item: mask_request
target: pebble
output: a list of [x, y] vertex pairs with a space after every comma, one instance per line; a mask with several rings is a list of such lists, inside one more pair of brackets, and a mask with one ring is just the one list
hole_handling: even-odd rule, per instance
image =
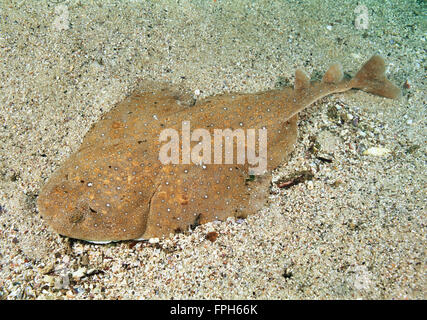
[[390, 153], [391, 152], [389, 149], [382, 147], [372, 147], [370, 148], [369, 148], [363, 152], [363, 155], [377, 156], [378, 157], [384, 156]]
[[65, 255], [62, 260], [64, 264], [68, 264], [70, 261], [70, 257], [67, 255]]
[[69, 289], [70, 280], [69, 279], [68, 275], [61, 275], [54, 278], [54, 288], [58, 290], [65, 289]]
[[340, 142], [340, 138], [336, 136], [332, 133], [328, 131], [321, 131], [316, 138], [317, 143], [319, 144], [319, 148], [322, 152], [327, 153], [333, 154], [337, 148]]
[[212, 242], [215, 242], [219, 234], [218, 233], [218, 232], [213, 231], [208, 233], [207, 232], [206, 239]]
[[159, 243], [159, 238], [151, 238], [147, 241], [151, 244], [155, 244]]
[[85, 266], [87, 266], [89, 263], [89, 258], [87, 254], [83, 254], [81, 260], [81, 264]]
[[40, 269], [39, 268], [40, 273], [44, 275], [44, 274], [48, 274], [49, 273], [53, 270], [54, 266], [53, 262], [51, 262], [49, 263]]
[[77, 280], [85, 276], [86, 275], [86, 271], [87, 271], [86, 267], [80, 267], [77, 271], [73, 272], [72, 275], [73, 279]]

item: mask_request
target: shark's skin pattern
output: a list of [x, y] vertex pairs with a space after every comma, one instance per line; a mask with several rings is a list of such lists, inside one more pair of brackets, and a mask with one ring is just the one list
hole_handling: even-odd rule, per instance
[[[385, 68], [383, 58], [374, 55], [352, 79], [343, 79], [342, 67], [338, 64], [332, 65], [320, 82], [311, 82], [301, 70], [297, 70], [294, 88], [287, 88], [252, 94], [228, 94], [213, 96], [197, 102], [193, 107], [183, 106], [175, 92], [167, 89], [142, 92], [136, 92], [117, 105], [89, 130], [80, 148], [65, 161], [44, 186], [38, 198], [38, 208], [42, 216], [54, 231], [69, 237], [97, 242], [103, 242], [168, 236], [174, 232], [188, 230], [189, 227], [215, 220], [223, 220], [230, 216], [243, 217], [255, 212], [264, 205], [271, 179], [271, 171], [279, 165], [286, 162], [293, 149], [297, 136], [297, 114], [315, 101], [329, 94], [356, 88], [389, 98], [399, 97], [400, 90], [384, 77]], [[213, 137], [213, 129], [259, 129], [266, 128], [268, 132], [267, 167], [262, 175], [250, 176], [247, 160], [244, 164], [162, 164], [159, 160], [160, 147], [159, 136], [162, 129], [171, 128], [180, 132], [183, 121], [190, 122], [192, 129], [203, 128], [209, 131]], [[192, 141], [192, 148], [198, 143]]]

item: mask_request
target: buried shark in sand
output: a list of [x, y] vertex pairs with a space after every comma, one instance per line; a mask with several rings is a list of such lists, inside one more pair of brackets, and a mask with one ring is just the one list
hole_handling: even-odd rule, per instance
[[[377, 95], [393, 99], [400, 95], [400, 90], [385, 77], [385, 66], [382, 57], [373, 56], [352, 79], [345, 79], [340, 64], [333, 64], [319, 82], [313, 82], [300, 70], [296, 70], [294, 87], [251, 94], [230, 93], [206, 98], [189, 107], [183, 106], [175, 92], [166, 89], [134, 93], [116, 106], [91, 128], [79, 149], [69, 157], [50, 178], [38, 197], [38, 208], [42, 216], [53, 230], [62, 235], [74, 238], [101, 243], [112, 241], [168, 236], [172, 233], [186, 230], [192, 226], [216, 220], [225, 220], [228, 216], [244, 217], [262, 208], [268, 195], [268, 190], [271, 180], [271, 171], [287, 160], [296, 142], [298, 113], [319, 99], [333, 93], [342, 92], [355, 88]], [[259, 130], [259, 137], [265, 128], [268, 149], [265, 155], [266, 165], [261, 171], [252, 172], [255, 163], [222, 161], [227, 154], [208, 154], [204, 148], [201, 156], [198, 147], [203, 140], [212, 146], [215, 139], [214, 130], [218, 128], [236, 130]], [[202, 139], [188, 142], [187, 149], [192, 150], [191, 156], [185, 153], [178, 155], [170, 147], [168, 161], [161, 161], [162, 130], [178, 130], [188, 122], [210, 134], [208, 139], [204, 134], [195, 135]], [[253, 140], [253, 149], [262, 151], [262, 142]], [[232, 148], [234, 155], [240, 155], [238, 146]], [[249, 150], [249, 134], [245, 146]], [[188, 161], [179, 161], [180, 155]]]

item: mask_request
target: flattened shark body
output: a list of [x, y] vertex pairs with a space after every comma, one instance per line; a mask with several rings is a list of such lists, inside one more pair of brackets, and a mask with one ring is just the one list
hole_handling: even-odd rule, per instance
[[[287, 161], [296, 141], [298, 112], [326, 95], [355, 88], [390, 98], [396, 98], [399, 94], [399, 89], [386, 79], [383, 58], [374, 55], [362, 68], [352, 80], [344, 79], [341, 66], [337, 64], [331, 66], [320, 82], [311, 82], [302, 71], [296, 70], [295, 87], [252, 94], [226, 94], [207, 98], [190, 107], [183, 107], [175, 93], [169, 90], [162, 90], [134, 93], [116, 106], [91, 128], [79, 149], [67, 159], [51, 177], [40, 193], [37, 205], [42, 216], [54, 231], [69, 237], [91, 241], [100, 242], [168, 236], [175, 232], [188, 230], [189, 227], [215, 220], [224, 220], [229, 216], [243, 217], [256, 212], [264, 205], [271, 180], [271, 171], [279, 165]], [[215, 131], [219, 129], [231, 129], [228, 133], [237, 134], [243, 132], [243, 150], [236, 144], [228, 151], [233, 153], [232, 163], [226, 161], [228, 154], [215, 152]], [[161, 135], [163, 131], [178, 132], [179, 148], [175, 150], [169, 149], [169, 163], [161, 162], [162, 148], [166, 147]], [[266, 151], [262, 159], [261, 136], [264, 132], [266, 136]], [[183, 138], [190, 125], [193, 130], [193, 140]], [[258, 163], [251, 162], [247, 157], [250, 148]], [[239, 137], [231, 135], [228, 139], [236, 142]], [[222, 145], [227, 144], [227, 137], [223, 135]], [[238, 158], [243, 153], [247, 156], [244, 160]], [[265, 167], [260, 167], [261, 159], [265, 161]], [[249, 130], [256, 133], [250, 139]]]

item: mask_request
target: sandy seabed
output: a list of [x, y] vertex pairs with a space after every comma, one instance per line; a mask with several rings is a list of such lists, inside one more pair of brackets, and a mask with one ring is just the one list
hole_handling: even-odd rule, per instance
[[[426, 237], [426, 97], [425, 6], [416, 0], [363, 1], [368, 14], [367, 29], [359, 18], [364, 11], [355, 12], [357, 2], [341, 0], [283, 1], [1, 1], [0, 11], [0, 299], [200, 299], [207, 298], [238, 299], [426, 299], [425, 259]], [[207, 224], [173, 238], [147, 242], [126, 241], [104, 245], [96, 245], [62, 237], [50, 231], [39, 215], [35, 203], [41, 187], [52, 173], [80, 144], [87, 130], [106, 112], [134, 89], [139, 79], [167, 82], [201, 94], [197, 98], [225, 92], [255, 92], [293, 83], [295, 69], [300, 67], [315, 76], [321, 75], [331, 63], [340, 61], [348, 74], [353, 74], [374, 53], [386, 58], [388, 77], [402, 89], [401, 100], [389, 100], [358, 91], [332, 95], [316, 103], [300, 115], [298, 143], [290, 161], [276, 170], [269, 200], [262, 210], [248, 218]], [[286, 189], [277, 187], [274, 181], [305, 170], [312, 171], [313, 178]], [[384, 148], [389, 152], [378, 156], [365, 154], [372, 147]], [[313, 148], [333, 156], [325, 162]], [[205, 237], [211, 231], [219, 235], [213, 242]]]

